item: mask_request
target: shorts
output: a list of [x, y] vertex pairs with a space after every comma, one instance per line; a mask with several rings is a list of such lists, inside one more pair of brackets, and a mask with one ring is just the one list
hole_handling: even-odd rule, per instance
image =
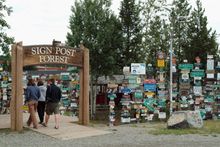
[[59, 103], [50, 103], [50, 102], [46, 104], [46, 114], [48, 115], [52, 115], [54, 113], [55, 114], [59, 114], [60, 113], [59, 110]]

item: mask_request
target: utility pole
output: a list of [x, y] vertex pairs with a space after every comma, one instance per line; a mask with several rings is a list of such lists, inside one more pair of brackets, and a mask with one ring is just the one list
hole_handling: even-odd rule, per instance
[[169, 91], [170, 95], [170, 116], [172, 114], [173, 110], [172, 109], [173, 105], [172, 100], [173, 102], [172, 97], [172, 93], [173, 89], [172, 85], [173, 81], [173, 69], [172, 71], [173, 66], [172, 62], [173, 54], [173, 32], [172, 23], [174, 22], [171, 22], [170, 37], [170, 93]]

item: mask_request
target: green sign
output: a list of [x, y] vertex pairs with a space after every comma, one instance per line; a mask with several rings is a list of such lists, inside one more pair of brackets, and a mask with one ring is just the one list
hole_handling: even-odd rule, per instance
[[185, 70], [189, 70], [193, 69], [193, 64], [179, 64], [178, 69]]
[[193, 70], [190, 74], [191, 77], [205, 77], [205, 75], [204, 70]]

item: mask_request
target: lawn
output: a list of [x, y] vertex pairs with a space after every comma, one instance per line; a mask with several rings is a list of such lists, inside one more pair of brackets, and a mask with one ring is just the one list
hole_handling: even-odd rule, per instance
[[149, 134], [158, 135], [167, 135], [171, 134], [176, 135], [193, 134], [211, 135], [215, 135], [220, 134], [220, 120], [206, 120], [205, 122], [204, 120], [204, 124], [203, 128], [199, 129], [194, 128], [186, 129], [167, 129], [165, 124], [159, 125], [155, 126], [153, 130], [148, 131]]

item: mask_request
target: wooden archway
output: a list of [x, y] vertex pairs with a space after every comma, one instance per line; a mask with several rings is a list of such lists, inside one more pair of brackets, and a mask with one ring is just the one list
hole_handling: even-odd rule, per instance
[[80, 67], [80, 86], [79, 109], [79, 123], [83, 125], [89, 125], [89, 51], [82, 44], [79, 49], [65, 46], [47, 45], [22, 46], [22, 41], [13, 45], [12, 46], [12, 65], [11, 63], [12, 69], [12, 96], [10, 104], [11, 124], [11, 129], [15, 131], [21, 131], [23, 128], [23, 114], [22, 110], [23, 102], [23, 87], [22, 83], [23, 69], [24, 66], [32, 65], [53, 64], [63, 64], [72, 65]]

